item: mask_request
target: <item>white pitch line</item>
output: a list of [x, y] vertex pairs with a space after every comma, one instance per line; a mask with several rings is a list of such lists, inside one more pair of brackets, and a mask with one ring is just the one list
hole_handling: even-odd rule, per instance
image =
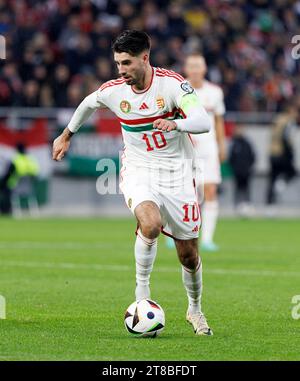
[[205, 270], [205, 269], [202, 271], [209, 273], [219, 275], [236, 275], [257, 276], [271, 276], [278, 277], [282, 276], [289, 277], [300, 277], [300, 272], [286, 271], [261, 270], [247, 270], [215, 269], [209, 269]]
[[129, 242], [127, 245], [123, 242], [117, 243], [119, 242], [110, 243], [106, 242], [100, 243], [87, 243], [87, 244], [80, 242], [63, 242], [59, 243], [55, 242], [51, 242], [23, 241], [16, 242], [2, 241], [0, 244], [0, 249], [29, 249], [36, 250], [45, 249], [66, 250], [70, 249], [71, 250], [94, 249], [100, 249], [111, 248], [116, 246], [129, 246]]
[[[62, 250], [70, 250], [74, 251], [89, 250], [105, 249], [117, 247], [132, 247], [133, 243], [129, 242], [119, 242], [117, 241], [112, 243], [106, 242], [97, 242], [87, 243], [72, 241], [56, 242], [34, 241], [20, 241], [16, 242], [6, 241], [0, 241], [0, 250], [19, 249], [42, 250], [53, 250], [57, 251]], [[223, 245], [222, 249], [227, 252], [238, 252], [243, 253], [256, 252], [264, 252], [271, 253], [275, 251], [282, 250], [289, 253], [296, 253], [296, 248], [292, 247], [287, 248], [276, 245], [259, 245], [229, 246]], [[159, 249], [167, 250], [162, 246], [164, 245], [159, 245]]]
[[[121, 271], [119, 272], [128, 271], [134, 271], [134, 263], [132, 266], [120, 265], [105, 265], [99, 264], [67, 263], [63, 262], [59, 263], [42, 262], [22, 261], [0, 261], [0, 267], [21, 267], [36, 268], [59, 269], [82, 270], [112, 271]], [[286, 271], [260, 270], [223, 269], [219, 268], [213, 269], [205, 268], [203, 273], [218, 275], [235, 275], [242, 276], [240, 275], [251, 276], [259, 276], [266, 277], [264, 276], [279, 277], [300, 277], [300, 272]], [[160, 272], [169, 273], [180, 272], [180, 266], [176, 267], [166, 267], [160, 266], [153, 270], [156, 272]]]
[[111, 271], [129, 271], [134, 269], [134, 267], [123, 265], [110, 265], [90, 264], [68, 263], [62, 262], [58, 263], [42, 262], [34, 262], [30, 261], [26, 262], [20, 261], [0, 261], [0, 267], [3, 266], [14, 267], [14, 266], [18, 267], [41, 268], [65, 269], [91, 270], [95, 270], [104, 271], [106, 270]]

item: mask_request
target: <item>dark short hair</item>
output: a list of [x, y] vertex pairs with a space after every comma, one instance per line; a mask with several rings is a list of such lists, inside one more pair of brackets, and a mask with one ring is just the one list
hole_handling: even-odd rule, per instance
[[113, 52], [121, 53], [124, 52], [128, 53], [133, 56], [136, 56], [146, 50], [150, 50], [151, 45], [150, 38], [148, 34], [142, 31], [134, 30], [125, 30], [120, 34], [112, 44], [112, 48]]

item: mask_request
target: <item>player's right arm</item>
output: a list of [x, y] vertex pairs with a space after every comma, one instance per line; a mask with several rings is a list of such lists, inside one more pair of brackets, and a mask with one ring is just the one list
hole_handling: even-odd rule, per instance
[[106, 106], [100, 101], [100, 94], [99, 89], [86, 97], [81, 103], [75, 111], [68, 125], [64, 130], [61, 135], [56, 138], [53, 143], [53, 150], [52, 157], [53, 155], [53, 160], [60, 161], [68, 150], [70, 146], [71, 137], [91, 115], [96, 109]]
[[168, 90], [171, 94], [175, 106], [186, 116], [182, 119], [169, 120], [163, 119], [157, 119], [153, 124], [154, 128], [168, 132], [176, 129], [177, 131], [193, 134], [208, 133], [212, 127], [211, 121], [203, 106], [201, 105], [200, 100], [191, 85], [185, 80], [179, 81], [173, 77], [168, 78]]

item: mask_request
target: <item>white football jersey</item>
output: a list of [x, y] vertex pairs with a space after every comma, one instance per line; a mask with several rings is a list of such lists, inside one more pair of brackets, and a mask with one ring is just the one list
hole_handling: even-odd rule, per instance
[[205, 157], [211, 155], [218, 155], [218, 147], [216, 138], [215, 123], [215, 115], [224, 115], [225, 111], [224, 98], [222, 89], [218, 86], [206, 80], [205, 79], [201, 88], [196, 88], [195, 90], [197, 94], [200, 99], [201, 103], [206, 110], [212, 121], [213, 128], [209, 131], [209, 133], [197, 135], [193, 135], [192, 139], [195, 145], [197, 152], [197, 156]]
[[188, 174], [182, 170], [182, 164], [185, 159], [192, 160], [195, 153], [189, 134], [177, 131], [165, 132], [153, 129], [153, 122], [160, 117], [171, 120], [181, 118], [185, 118], [184, 112], [180, 109], [181, 100], [183, 96], [194, 91], [193, 89], [182, 76], [170, 70], [152, 67], [152, 79], [148, 88], [141, 92], [137, 92], [121, 78], [104, 83], [97, 92], [99, 107], [106, 107], [115, 113], [121, 124], [125, 148], [123, 158], [123, 165], [146, 168], [171, 170], [177, 172], [182, 179]]

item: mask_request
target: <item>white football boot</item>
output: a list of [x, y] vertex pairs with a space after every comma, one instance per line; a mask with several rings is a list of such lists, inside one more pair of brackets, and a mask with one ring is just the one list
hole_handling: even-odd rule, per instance
[[191, 315], [188, 310], [186, 316], [186, 318], [187, 322], [190, 323], [193, 327], [195, 334], [198, 335], [212, 336], [213, 334], [212, 330], [210, 328], [207, 323], [206, 319], [203, 313], [201, 312], [196, 312], [198, 313]]

